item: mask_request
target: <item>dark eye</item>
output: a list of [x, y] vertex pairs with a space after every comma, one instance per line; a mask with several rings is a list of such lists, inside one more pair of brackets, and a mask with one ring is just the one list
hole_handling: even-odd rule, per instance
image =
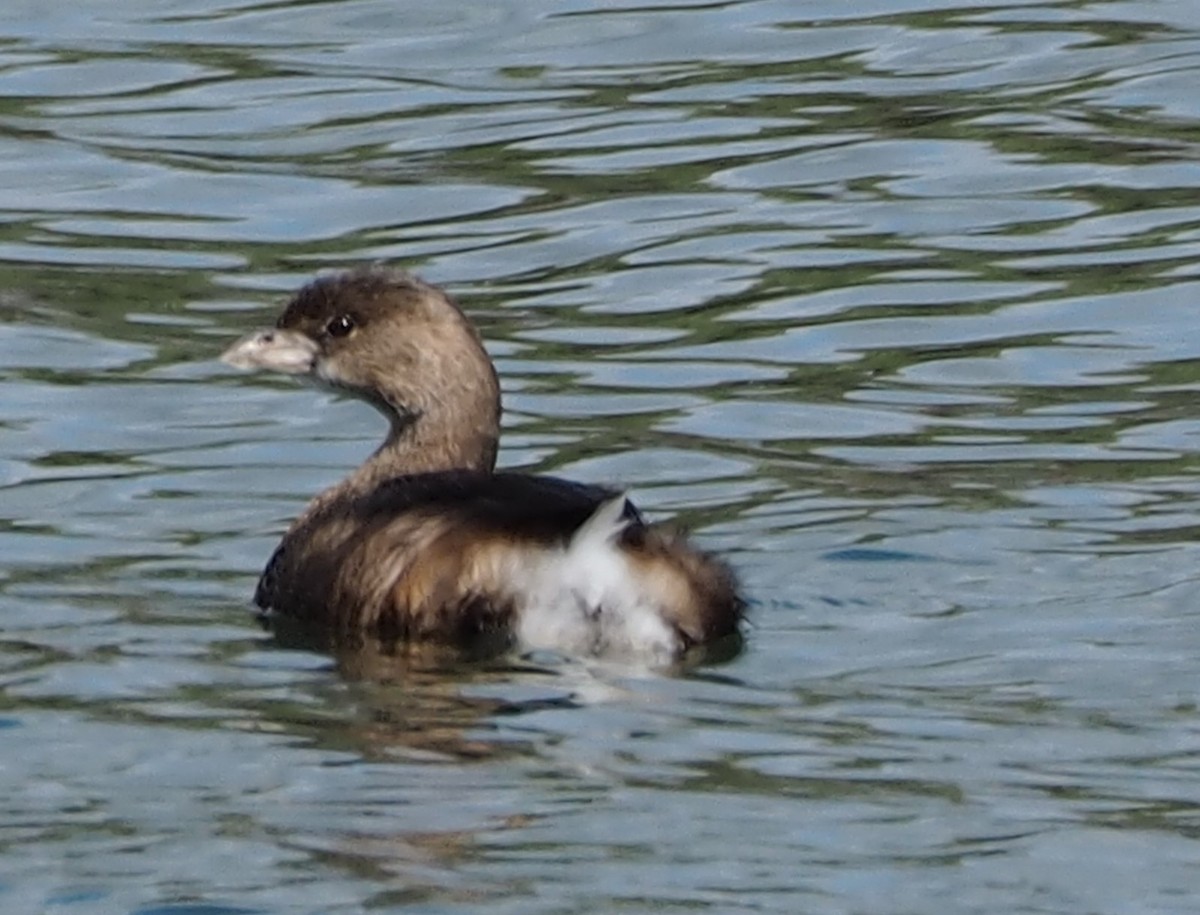
[[342, 314], [332, 319], [326, 326], [326, 332], [333, 337], [343, 337], [349, 334], [355, 327], [354, 319], [349, 314]]

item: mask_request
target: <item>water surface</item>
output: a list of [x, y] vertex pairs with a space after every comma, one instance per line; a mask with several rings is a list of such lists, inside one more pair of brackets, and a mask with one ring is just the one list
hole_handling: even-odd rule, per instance
[[[1197, 886], [1200, 729], [1197, 722], [1200, 322], [1199, 14], [1192, 4], [1151, 2], [726, 2], [253, 2], [7, 4], [0, 12], [0, 901], [2, 911], [212, 915], [291, 912], [1189, 912]], [[272, 379], [239, 377], [213, 360], [228, 339], [270, 318], [286, 293], [321, 269], [381, 259], [449, 286], [481, 324], [503, 376], [507, 411], [502, 465], [630, 486], [651, 516], [677, 519], [737, 565], [753, 604], [746, 649], [731, 661], [671, 676], [538, 657], [454, 666], [370, 651], [332, 653], [261, 631], [246, 610], [256, 576], [288, 518], [370, 450], [381, 430], [371, 411]]]

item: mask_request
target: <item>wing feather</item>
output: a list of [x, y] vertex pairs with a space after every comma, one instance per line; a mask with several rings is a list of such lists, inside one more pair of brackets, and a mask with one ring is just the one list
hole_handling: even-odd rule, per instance
[[[328, 503], [301, 517], [287, 534], [260, 579], [255, 601], [266, 611], [328, 623], [341, 630], [372, 630], [388, 637], [470, 643], [520, 631], [519, 618], [534, 601], [554, 599], [568, 605], [560, 612], [575, 612], [596, 621], [604, 612], [617, 617], [626, 610], [611, 605], [620, 602], [649, 610], [676, 633], [682, 647], [735, 630], [741, 609], [731, 572], [722, 563], [687, 546], [683, 540], [645, 522], [624, 495], [613, 490], [545, 477], [509, 473], [487, 474], [457, 471], [396, 478], [357, 498]], [[618, 581], [612, 589], [593, 579], [603, 573]]]

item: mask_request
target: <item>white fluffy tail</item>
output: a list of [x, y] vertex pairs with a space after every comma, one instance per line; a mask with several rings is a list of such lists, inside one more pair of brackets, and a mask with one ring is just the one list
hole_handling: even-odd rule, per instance
[[663, 621], [660, 607], [615, 541], [633, 521], [626, 514], [626, 496], [622, 493], [602, 502], [573, 535], [565, 549], [545, 552], [537, 571], [526, 578], [529, 586], [518, 626], [518, 636], [526, 648], [547, 648], [579, 655], [622, 657], [658, 664], [670, 662], [679, 646], [674, 630]]
[[600, 504], [589, 518], [580, 526], [571, 539], [568, 552], [587, 548], [591, 545], [599, 546], [612, 543], [629, 524], [630, 520], [624, 516], [627, 500], [625, 493], [621, 493]]

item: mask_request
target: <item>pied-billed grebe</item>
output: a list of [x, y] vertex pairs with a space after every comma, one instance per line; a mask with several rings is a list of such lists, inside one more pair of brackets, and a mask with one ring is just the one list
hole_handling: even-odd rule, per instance
[[236, 342], [221, 357], [235, 367], [266, 369], [306, 377], [369, 402], [387, 417], [391, 428], [384, 443], [348, 478], [317, 496], [291, 526], [260, 577], [254, 601], [265, 612], [329, 626], [338, 633], [370, 632], [386, 638], [468, 645], [496, 641], [583, 654], [642, 656], [658, 662], [678, 658], [690, 648], [737, 634], [743, 609], [732, 573], [724, 563], [689, 546], [680, 536], [645, 521], [622, 493], [545, 476], [494, 471], [501, 409], [497, 375], [473, 325], [444, 292], [403, 272], [373, 267], [316, 279], [291, 298], [273, 329], [258, 331]]

